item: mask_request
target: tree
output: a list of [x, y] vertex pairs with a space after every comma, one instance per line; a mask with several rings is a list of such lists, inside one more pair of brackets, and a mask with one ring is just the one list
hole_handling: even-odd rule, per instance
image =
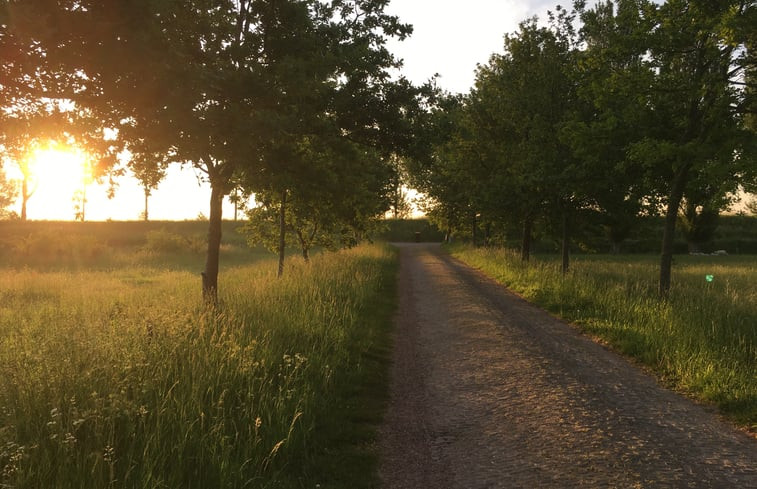
[[134, 152], [137, 149], [133, 143], [130, 145], [131, 157], [128, 164], [132, 174], [140, 183], [144, 192], [144, 209], [141, 216], [144, 221], [149, 221], [149, 199], [153, 191], [157, 189], [161, 181], [165, 178], [170, 161], [170, 154], [142, 149], [142, 151]]
[[[411, 29], [383, 12], [386, 1], [364, 1], [317, 3], [314, 33], [322, 37], [297, 39], [303, 44], [294, 51], [300, 56], [312, 52], [307, 70], [292, 64], [291, 59], [274, 65], [273, 76], [277, 86], [285, 87], [266, 141], [261, 148], [261, 159], [264, 163], [257, 171], [247, 172], [243, 185], [270, 204], [278, 206], [278, 232], [279, 276], [283, 273], [288, 223], [306, 223], [323, 229], [324, 216], [331, 216], [336, 223], [362, 227], [373, 213], [359, 214], [366, 206], [365, 201], [352, 199], [353, 191], [377, 185], [382, 195], [390, 174], [384, 172], [390, 154], [404, 152], [412, 139], [408, 127], [410, 116], [416, 112], [415, 103], [419, 90], [404, 79], [391, 80], [389, 70], [398, 68], [399, 64], [385, 47], [385, 36], [405, 37]], [[351, 187], [344, 184], [349, 175], [371, 178]], [[333, 175], [342, 175], [342, 183], [338, 190], [323, 182], [333, 180]], [[311, 232], [298, 232], [298, 238], [306, 250]], [[355, 208], [349, 218], [344, 217], [345, 202], [352, 202]], [[352, 156], [351, 162], [339, 155], [340, 150]], [[374, 201], [383, 205], [385, 201], [374, 194]], [[381, 156], [377, 158], [365, 158], [376, 152]], [[372, 179], [377, 173], [383, 176], [377, 181]], [[281, 35], [290, 36], [288, 29]]]
[[229, 197], [230, 202], [234, 205], [234, 221], [237, 222], [239, 214], [240, 211], [245, 212], [247, 209], [247, 204], [249, 203], [250, 197], [249, 193], [240, 185], [236, 184], [230, 194]]
[[757, 198], [753, 197], [746, 204], [747, 209], [752, 215], [757, 216]]
[[171, 156], [202, 171], [211, 187], [208, 240], [202, 292], [207, 303], [216, 303], [223, 200], [243, 173], [249, 183], [265, 167], [287, 166], [285, 161], [271, 156], [288, 142], [311, 132], [318, 122], [335, 121], [343, 136], [359, 140], [371, 138], [380, 143], [387, 127], [377, 121], [398, 111], [396, 103], [381, 104], [396, 92], [387, 72], [398, 65], [385, 46], [387, 36], [405, 37], [411, 30], [384, 12], [385, 0], [284, 0], [269, 2], [245, 0], [216, 2], [167, 0], [159, 2], [136, 0], [104, 4], [95, 0], [67, 1], [32, 0], [12, 4], [17, 29], [44, 53], [45, 62], [69, 76], [56, 90], [98, 117], [101, 127], [115, 128], [124, 147], [149, 140], [154, 153]]
[[[0, 164], [5, 164], [6, 168], [11, 164], [16, 165], [21, 172], [21, 220], [27, 220], [27, 203], [34, 191], [34, 185], [31, 181], [32, 176], [27, 153], [34, 141], [35, 135], [30, 133], [31, 122], [44, 122], [35, 116], [40, 113], [42, 104], [36, 101], [33, 95], [38, 95], [41, 78], [44, 74], [44, 57], [40, 56], [30, 43], [25, 43], [16, 36], [10, 27], [11, 17], [9, 2], [1, 2], [0, 7], [0, 50], [3, 54], [3, 61], [0, 65], [0, 106], [4, 110], [0, 110]], [[5, 196], [11, 195], [9, 182], [3, 179]], [[0, 209], [7, 207], [7, 202]], [[15, 187], [12, 194], [16, 194]]]
[[542, 215], [559, 216], [563, 254], [563, 271], [568, 268], [569, 219], [584, 203], [579, 184], [587, 179], [572, 159], [566, 145], [558, 136], [562, 127], [572, 114], [576, 96], [572, 70], [575, 65], [575, 33], [572, 26], [574, 15], [558, 7], [556, 14], [550, 14], [550, 27], [539, 27], [535, 18], [521, 23], [518, 32], [505, 37], [504, 54], [492, 56], [488, 64], [478, 68], [475, 87], [469, 99], [472, 139], [479, 162], [484, 168], [480, 176], [488, 181], [484, 195], [485, 205], [496, 214], [510, 214], [520, 221], [523, 230], [521, 252], [523, 260], [529, 259], [532, 227], [536, 218]]
[[703, 244], [709, 241], [713, 238], [718, 223], [719, 215], [719, 209], [705, 206], [698, 206], [689, 201], [685, 201], [679, 219], [683, 233], [686, 239], [690, 253], [699, 253]]
[[564, 125], [561, 135], [593, 183], [589, 193], [590, 200], [599, 209], [614, 253], [619, 253], [621, 244], [636, 226], [649, 192], [645, 182], [643, 165], [628, 156], [628, 147], [645, 136], [645, 99], [639, 96], [640, 88], [647, 85], [652, 73], [642, 48], [652, 23], [644, 16], [649, 2], [634, 0], [621, 0], [616, 2], [600, 2], [591, 9], [579, 8], [582, 25], [579, 37], [586, 47], [578, 55], [577, 83], [579, 103], [573, 119]]
[[20, 185], [20, 219], [26, 222], [28, 202], [36, 191], [37, 185], [35, 178], [32, 159], [35, 150], [48, 145], [55, 138], [72, 139], [66, 135], [65, 113], [56, 107], [54, 103], [34, 101], [24, 97], [15, 97], [10, 107], [6, 107], [0, 118], [3, 124], [3, 130], [0, 135], [2, 159], [8, 164], [14, 164], [21, 174]]
[[[280, 174], [274, 175], [267, 188], [257, 186], [256, 197], [260, 205], [248, 213], [249, 221], [245, 226], [249, 242], [263, 244], [279, 255], [278, 276], [283, 274], [287, 238], [292, 238], [300, 247], [304, 259], [308, 261], [310, 249], [316, 244], [329, 249], [336, 249], [355, 244], [364, 234], [371, 222], [383, 214], [389, 205], [389, 178], [392, 168], [382, 160], [377, 151], [345, 139], [309, 137], [300, 142], [296, 152], [286, 158], [291, 168], [297, 167], [297, 178], [289, 178], [285, 195], [280, 190]], [[258, 186], [264, 180], [259, 177]]]
[[409, 218], [412, 210], [411, 202], [408, 199], [407, 189], [406, 185], [408, 177], [402, 160], [396, 155], [391, 155], [390, 160], [393, 173], [391, 181], [392, 190], [391, 201], [391, 211], [393, 219], [404, 219]]
[[[472, 232], [471, 217], [478, 213], [474, 208], [476, 204], [476, 180], [472, 173], [477, 167], [469, 162], [477, 155], [469, 153], [471, 149], [469, 127], [465, 121], [468, 116], [467, 109], [467, 98], [457, 95], [438, 93], [431, 93], [433, 99], [429, 100], [427, 111], [423, 117], [418, 118], [416, 130], [416, 146], [413, 157], [406, 158], [404, 162], [411, 185], [427, 196], [422, 209], [441, 228], [447, 230], [447, 240], [452, 239], [453, 233], [465, 234], [469, 224]], [[475, 241], [475, 232], [472, 237]]]
[[[723, 163], [715, 161], [710, 163], [698, 173], [692, 177], [686, 188], [679, 213], [679, 222], [691, 253], [701, 252], [702, 245], [709, 241], [714, 237], [718, 224], [720, 212], [728, 208], [734, 203], [738, 189], [740, 166], [729, 161]], [[727, 160], [733, 159], [732, 155], [727, 153], [721, 156]]]
[[54, 54], [66, 44], [59, 36], [63, 28], [57, 7], [47, 2], [22, 2], [5, 0], [0, 5], [0, 51], [4, 54], [0, 70], [0, 124], [0, 151], [4, 160], [16, 164], [21, 172], [21, 219], [25, 220], [28, 201], [34, 193], [33, 171], [29, 159], [34, 148], [55, 144], [86, 148], [90, 159], [93, 179], [103, 179], [115, 165], [118, 148], [103, 133], [99, 118], [87, 106], [74, 104], [74, 98], [87, 92], [89, 86], [84, 72], [64, 63], [62, 59]]
[[83, 223], [86, 219], [86, 205], [88, 201], [87, 196], [87, 187], [92, 184], [94, 180], [91, 165], [85, 161], [83, 171], [81, 183], [81, 187], [75, 191], [72, 199], [75, 213], [75, 219]]
[[13, 182], [7, 178], [7, 176], [2, 165], [0, 165], [0, 219], [6, 218], [12, 215], [11, 211], [7, 209], [15, 202], [17, 190]]
[[[741, 124], [741, 115], [745, 106], [744, 92], [736, 88], [739, 78], [743, 76], [746, 66], [737, 54], [744, 44], [746, 32], [730, 29], [734, 22], [754, 13], [754, 2], [744, 1], [715, 2], [671, 0], [663, 5], [651, 7], [646, 11], [655, 24], [642, 51], [647, 54], [655, 76], [641, 93], [645, 96], [649, 123], [647, 136], [630, 148], [632, 154], [644, 165], [646, 176], [665, 203], [665, 222], [660, 267], [659, 292], [662, 297], [667, 297], [671, 284], [671, 271], [674, 233], [680, 206], [690, 182], [700, 180], [698, 176], [709, 173], [713, 165], [737, 166], [739, 155], [753, 135], [748, 135]], [[737, 172], [726, 172], [737, 178]]]

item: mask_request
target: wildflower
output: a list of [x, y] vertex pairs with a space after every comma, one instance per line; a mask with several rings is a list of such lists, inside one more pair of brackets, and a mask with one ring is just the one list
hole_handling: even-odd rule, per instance
[[113, 463], [115, 460], [115, 449], [110, 445], [106, 445], [106, 446], [103, 453], [103, 458], [105, 462], [109, 463]]
[[67, 446], [71, 446], [75, 445], [77, 440], [73, 434], [69, 432], [67, 432], [64, 436], [62, 443]]

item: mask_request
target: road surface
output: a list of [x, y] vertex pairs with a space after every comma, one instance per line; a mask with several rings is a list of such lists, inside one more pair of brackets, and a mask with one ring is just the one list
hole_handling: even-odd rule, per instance
[[716, 413], [664, 388], [629, 362], [583, 336], [569, 326], [514, 295], [477, 272], [444, 254], [436, 244], [400, 244], [400, 304], [396, 319], [390, 405], [380, 433], [382, 460], [380, 471], [385, 489], [591, 488], [757, 488], [757, 441], [720, 420]]

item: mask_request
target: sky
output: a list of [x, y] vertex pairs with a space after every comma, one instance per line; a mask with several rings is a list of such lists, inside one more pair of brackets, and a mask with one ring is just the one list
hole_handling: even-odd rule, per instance
[[[389, 47], [396, 56], [404, 60], [403, 75], [419, 85], [439, 73], [438, 86], [450, 92], [461, 93], [468, 92], [473, 83], [477, 64], [487, 62], [491, 54], [502, 50], [504, 34], [516, 30], [519, 22], [533, 15], [544, 17], [547, 10], [558, 4], [551, 0], [465, 0], [392, 0], [387, 9], [388, 13], [399, 16], [400, 21], [414, 25], [414, 34], [402, 42], [390, 41]], [[200, 184], [194, 171], [188, 166], [181, 168], [176, 165], [150, 198], [150, 218], [156, 220], [185, 220], [208, 214], [210, 191], [206, 184]], [[144, 204], [144, 193], [134, 178], [122, 177], [113, 199], [107, 199], [107, 185], [91, 185], [87, 190], [86, 220], [139, 220]], [[41, 181], [37, 190], [28, 203], [28, 219], [73, 220], [75, 215], [72, 199], [73, 189], [68, 192], [53, 189], [61, 183], [54, 181]], [[227, 202], [224, 207], [224, 218], [233, 218], [233, 206]]]
[[[502, 52], [504, 35], [515, 31], [521, 21], [535, 15], [545, 19], [547, 10], [552, 10], [559, 4], [559, 0], [467, 0], [463, 2], [456, 0], [393, 0], [389, 5], [388, 12], [398, 16], [404, 22], [414, 25], [413, 36], [402, 42], [391, 41], [390, 48], [398, 57], [404, 60], [403, 74], [413, 82], [421, 83], [439, 73], [438, 86], [452, 93], [467, 93], [473, 84], [477, 63], [485, 64], [493, 53]], [[572, 0], [565, 0], [561, 4], [568, 5]]]

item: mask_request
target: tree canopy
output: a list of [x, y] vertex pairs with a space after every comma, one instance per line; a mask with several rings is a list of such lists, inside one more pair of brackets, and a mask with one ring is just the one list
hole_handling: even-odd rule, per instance
[[[384, 11], [386, 0], [223, 0], [167, 0], [75, 1], [27, 0], [2, 2], [7, 36], [0, 40], [20, 61], [3, 69], [4, 76], [36, 98], [64, 100], [76, 109], [64, 112], [73, 128], [108, 129], [118, 135], [112, 147], [132, 153], [131, 168], [148, 190], [156, 185], [169, 161], [193, 166], [204, 175], [211, 188], [207, 258], [203, 278], [203, 291], [207, 301], [216, 303], [223, 198], [241, 182], [248, 191], [305, 192], [301, 189], [305, 171], [323, 159], [303, 158], [301, 149], [317, 139], [320, 145], [339, 147], [347, 140], [363, 153], [374, 151], [384, 154], [403, 150], [402, 129], [419, 93], [417, 88], [389, 73], [400, 65], [386, 47], [387, 37], [405, 38], [412, 29]], [[367, 160], [357, 158], [353, 165], [381, 165], [382, 158]], [[324, 201], [335, 197], [328, 194], [318, 197]]]
[[[252, 213], [251, 241], [275, 242], [282, 268], [287, 237], [299, 243], [305, 257], [315, 242], [330, 246], [361, 235], [370, 221], [400, 201], [402, 177], [428, 195], [427, 212], [448, 230], [463, 231], [477, 241], [518, 234], [523, 258], [528, 260], [533, 232], [546, 233], [562, 243], [564, 271], [568, 268], [569, 244], [587, 222], [605, 227], [616, 251], [642, 213], [665, 215], [658, 288], [664, 297], [670, 288], [673, 234], [678, 221], [693, 247], [713, 232], [717, 214], [739, 188], [754, 189], [757, 178], [755, 130], [755, 45], [757, 9], [752, 1], [652, 0], [575, 1], [571, 10], [556, 7], [544, 22], [528, 18], [504, 38], [503, 50], [478, 67], [474, 88], [465, 96], [440, 95], [431, 82], [419, 88], [396, 74], [401, 65], [387, 48], [388, 38], [404, 39], [413, 29], [385, 11], [388, 0], [5, 0], [0, 3], [0, 50], [5, 58], [0, 68], [0, 147], [5, 165], [15, 162], [23, 172], [23, 154], [29, 146], [54, 137], [85, 146], [93, 156], [97, 175], [121, 173], [116, 154], [132, 156], [126, 165], [145, 187], [145, 203], [171, 163], [193, 166], [210, 185], [208, 243], [203, 280], [204, 299], [216, 303], [223, 198], [233, 192], [257, 195], [262, 206]], [[22, 186], [23, 201], [30, 197], [29, 187]]]
[[[757, 8], [752, 1], [738, 0], [719, 2], [672, 0], [659, 4], [646, 0], [601, 1], [590, 7], [578, 0], [570, 12], [558, 6], [543, 25], [533, 18], [522, 22], [516, 32], [505, 36], [503, 50], [478, 69], [474, 89], [461, 99], [440, 105], [430, 125], [443, 128], [428, 139], [430, 157], [410, 166], [414, 181], [430, 196], [432, 213], [441, 216], [445, 224], [464, 230], [471, 226], [475, 241], [476, 218], [501, 229], [521, 228], [523, 259], [527, 259], [533, 224], [563, 241], [563, 270], [567, 269], [567, 243], [586, 215], [605, 226], [617, 250], [641, 213], [665, 214], [659, 281], [660, 294], [666, 296], [670, 287], [673, 233], [680, 218], [691, 243], [704, 240], [713, 227], [712, 214], [729, 205], [739, 185], [749, 185], [755, 172], [754, 93], [754, 45]], [[465, 224], [453, 216], [469, 216]]]

